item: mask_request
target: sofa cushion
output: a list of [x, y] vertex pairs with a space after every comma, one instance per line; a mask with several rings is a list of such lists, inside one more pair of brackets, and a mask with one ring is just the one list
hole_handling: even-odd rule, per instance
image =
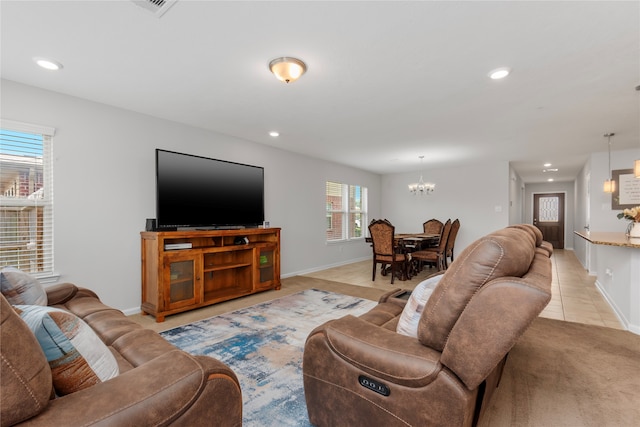
[[12, 425], [28, 419], [40, 413], [47, 407], [52, 391], [52, 381], [50, 368], [43, 352], [34, 336], [24, 322], [12, 308], [4, 297], [0, 295], [0, 358], [1, 362], [0, 377], [1, 381], [0, 394], [0, 425]]
[[24, 305], [17, 305], [20, 315], [33, 332], [41, 346], [49, 363], [52, 374], [54, 387], [58, 395], [66, 395], [117, 376], [119, 372], [117, 362], [113, 354], [86, 323], [71, 313], [56, 308]]
[[434, 289], [442, 277], [441, 273], [423, 281], [416, 286], [412, 292], [407, 302], [399, 319], [396, 332], [408, 336], [417, 337], [418, 324], [425, 306]]
[[4, 267], [0, 272], [0, 283], [1, 291], [10, 304], [14, 305], [18, 304], [47, 306], [47, 293], [36, 278], [14, 267]]

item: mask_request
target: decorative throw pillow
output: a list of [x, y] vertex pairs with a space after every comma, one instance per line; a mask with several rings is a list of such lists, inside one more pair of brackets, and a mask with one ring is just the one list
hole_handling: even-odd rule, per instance
[[22, 318], [33, 332], [44, 352], [51, 369], [55, 391], [59, 395], [65, 395], [91, 386], [119, 375], [119, 369], [115, 357], [95, 333], [84, 321], [73, 314], [57, 308], [36, 306], [18, 305], [18, 309]]
[[29, 274], [22, 271], [14, 267], [4, 267], [0, 272], [0, 284], [1, 292], [12, 305], [22, 304], [27, 305], [37, 305], [46, 306], [48, 302], [46, 292], [38, 280]]
[[403, 310], [396, 329], [397, 333], [403, 334], [408, 336], [417, 337], [417, 329], [419, 321], [425, 306], [429, 298], [443, 275], [443, 274], [431, 277], [418, 284], [411, 294]]

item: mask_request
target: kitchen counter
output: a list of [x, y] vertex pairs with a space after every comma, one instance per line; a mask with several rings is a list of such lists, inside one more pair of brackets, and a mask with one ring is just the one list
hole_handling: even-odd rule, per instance
[[623, 232], [582, 232], [574, 231], [576, 235], [586, 240], [591, 247], [591, 265], [597, 276], [595, 284], [614, 310], [622, 323], [628, 330], [636, 334], [640, 334], [640, 249], [640, 239], [627, 237]]
[[625, 233], [619, 232], [582, 232], [574, 231], [575, 234], [594, 244], [603, 245], [627, 247], [640, 248], [640, 238], [630, 238], [625, 235]]

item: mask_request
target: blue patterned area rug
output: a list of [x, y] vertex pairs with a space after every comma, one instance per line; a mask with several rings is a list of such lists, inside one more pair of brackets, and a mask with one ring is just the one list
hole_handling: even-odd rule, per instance
[[240, 381], [243, 397], [243, 426], [309, 426], [303, 387], [302, 362], [304, 343], [311, 330], [326, 321], [350, 314], [357, 316], [369, 310], [378, 303], [373, 301], [315, 289], [310, 289], [267, 302], [172, 329], [161, 333], [166, 340], [191, 354], [211, 356], [224, 362], [234, 370]]

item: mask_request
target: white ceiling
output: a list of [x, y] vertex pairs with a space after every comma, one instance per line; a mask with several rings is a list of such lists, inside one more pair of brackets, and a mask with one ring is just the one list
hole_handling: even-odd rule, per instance
[[[573, 180], [591, 152], [607, 150], [605, 132], [615, 132], [612, 150], [640, 148], [640, 93], [634, 89], [640, 82], [640, 2], [636, 1], [388, 1], [281, 1], [178, 1], [160, 18], [130, 1], [0, 1], [1, 28], [1, 74], [3, 78], [159, 117], [383, 174], [499, 160], [511, 162], [525, 182], [542, 182], [552, 175], [558, 181]], [[269, 60], [281, 56], [294, 56], [306, 62], [309, 70], [300, 80], [286, 86], [268, 71]], [[41, 70], [31, 58], [44, 55], [64, 64], [59, 72]], [[491, 69], [510, 66], [513, 74], [496, 82], [486, 76]], [[542, 174], [543, 162], [551, 162], [559, 172]], [[282, 136], [273, 139], [267, 132], [277, 130]]]

